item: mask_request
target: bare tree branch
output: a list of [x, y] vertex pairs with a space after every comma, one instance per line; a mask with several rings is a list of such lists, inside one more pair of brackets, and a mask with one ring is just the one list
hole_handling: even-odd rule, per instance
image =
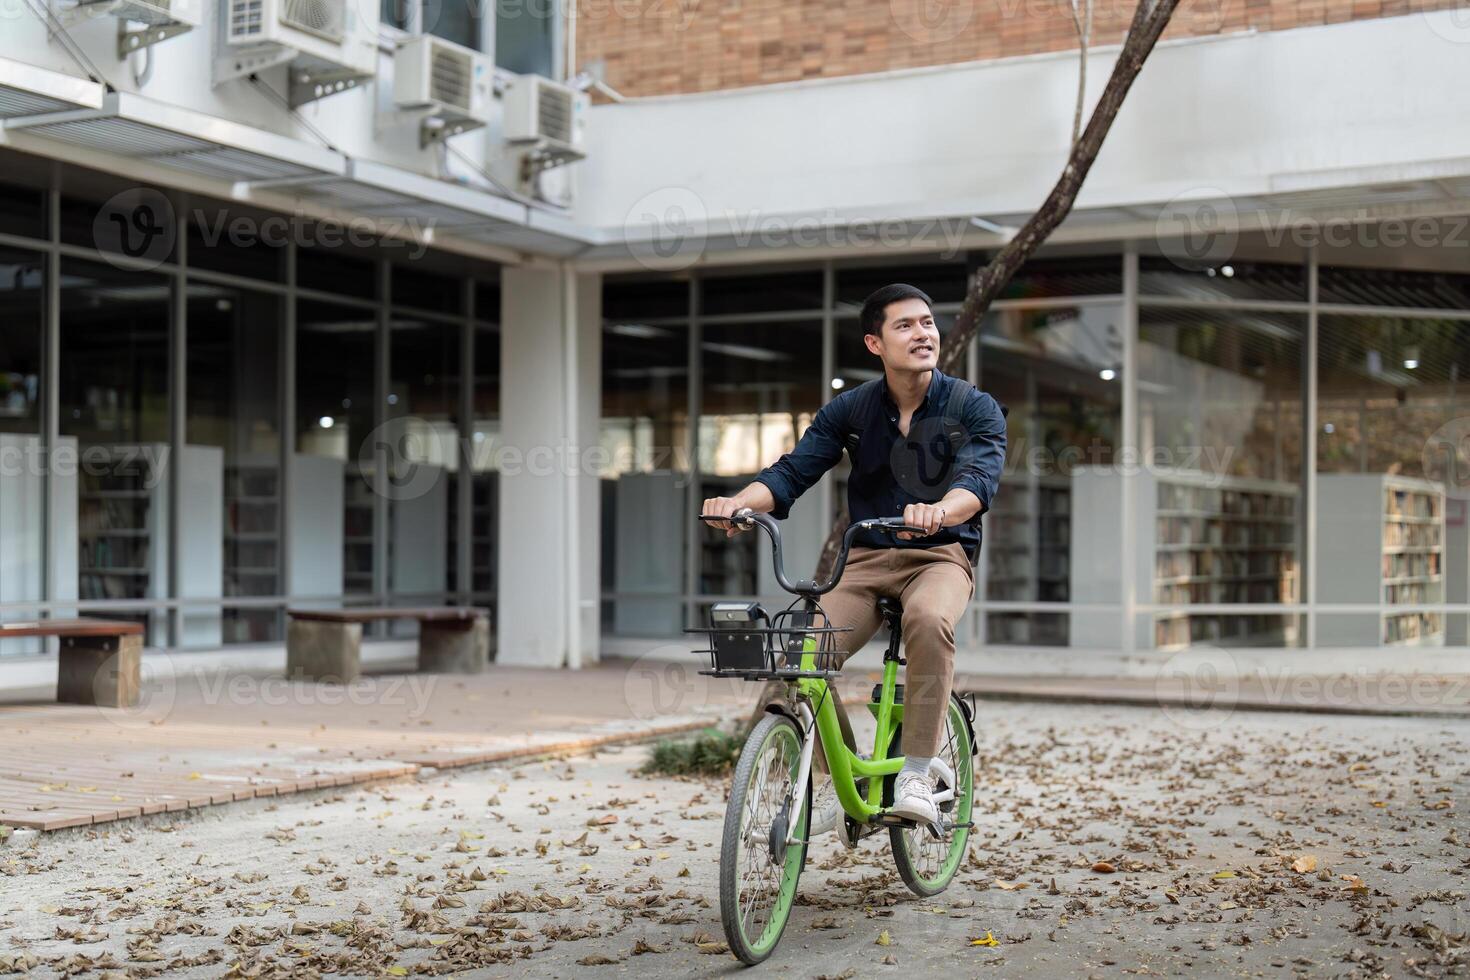
[[[1074, 114], [1071, 144], [1074, 148], [1081, 135], [1083, 109], [1085, 101], [1087, 66], [1094, 7], [1093, 0], [1072, 0], [1071, 7], [1073, 23], [1079, 37], [1079, 65], [1078, 88]], [[1079, 3], [1085, 4], [1085, 14], [1079, 13]]]

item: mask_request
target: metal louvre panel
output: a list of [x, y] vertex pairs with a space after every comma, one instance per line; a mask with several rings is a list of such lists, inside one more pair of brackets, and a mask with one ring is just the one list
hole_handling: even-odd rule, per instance
[[39, 114], [72, 108], [71, 104], [11, 88], [0, 87], [0, 119]]
[[346, 20], [345, 0], [283, 0], [280, 17], [283, 24], [338, 43], [344, 41]]
[[572, 143], [572, 97], [569, 92], [549, 85], [539, 85], [537, 93], [539, 131], [547, 138], [566, 144]]
[[176, 154], [158, 157], [153, 161], [165, 166], [229, 180], [267, 180], [311, 175], [316, 172], [311, 169], [238, 150], [218, 149], [204, 152]]
[[114, 118], [98, 118], [37, 126], [29, 130], [37, 135], [90, 147], [107, 152], [136, 157], [151, 157], [167, 154], [212, 150], [215, 145], [206, 141], [126, 120]]
[[319, 182], [297, 188], [296, 194], [336, 207], [367, 212], [398, 208], [406, 209], [413, 206], [414, 199], [348, 180], [330, 182]]
[[431, 50], [430, 97], [443, 104], [468, 112], [471, 107], [471, 78], [473, 70], [472, 59], [459, 52], [436, 44]]

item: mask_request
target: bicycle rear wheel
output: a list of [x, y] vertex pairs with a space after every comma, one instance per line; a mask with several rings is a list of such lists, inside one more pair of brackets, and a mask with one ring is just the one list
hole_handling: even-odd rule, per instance
[[[947, 888], [957, 872], [966, 852], [973, 801], [973, 754], [963, 708], [957, 697], [952, 694], [937, 757], [947, 764], [955, 775], [954, 799], [938, 804], [941, 820], [950, 827], [945, 837], [937, 837], [928, 826], [893, 826], [889, 828], [891, 844], [900, 877], [912, 892], [923, 897], [936, 895]], [[891, 806], [895, 776], [885, 777], [884, 804]], [[902, 728], [895, 735], [893, 754], [902, 754]], [[935, 789], [947, 788], [941, 779]]]
[[[794, 721], [782, 715], [769, 715], [760, 721], [747, 739], [736, 768], [724, 823], [720, 869], [721, 920], [730, 949], [741, 961], [751, 966], [769, 957], [781, 937], [793, 907], [796, 887], [805, 859], [811, 808], [810, 786], [801, 801], [793, 801], [803, 739]], [[787, 846], [785, 839], [792, 820], [796, 820], [795, 842]]]

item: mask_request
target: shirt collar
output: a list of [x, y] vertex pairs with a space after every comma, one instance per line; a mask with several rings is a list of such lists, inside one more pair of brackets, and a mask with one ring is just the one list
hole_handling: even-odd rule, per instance
[[[947, 379], [936, 367], [931, 373], [931, 379], [922, 401], [915, 412], [926, 411], [930, 406], [933, 398]], [[887, 385], [885, 372], [882, 381], [882, 395], [886, 404], [896, 410], [898, 406]]]

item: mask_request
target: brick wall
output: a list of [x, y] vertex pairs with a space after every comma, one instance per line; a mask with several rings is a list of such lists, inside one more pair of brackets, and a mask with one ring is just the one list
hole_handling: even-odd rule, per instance
[[[694, 92], [1074, 49], [1078, 41], [1068, 0], [578, 0], [578, 65], [604, 59], [608, 84], [629, 96]], [[1166, 37], [1227, 34], [1249, 29], [1278, 30], [1454, 7], [1462, 0], [1183, 0]], [[1094, 44], [1118, 43], [1126, 31], [1133, 9], [1132, 0], [1094, 0]]]

